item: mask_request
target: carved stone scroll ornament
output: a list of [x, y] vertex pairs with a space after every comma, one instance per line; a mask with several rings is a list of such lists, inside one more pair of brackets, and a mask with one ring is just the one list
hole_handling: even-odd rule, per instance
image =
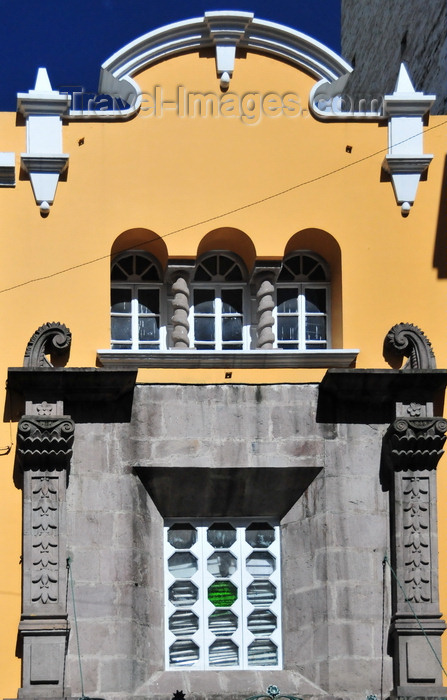
[[430, 342], [421, 329], [409, 323], [399, 323], [392, 327], [385, 337], [384, 348], [388, 352], [409, 358], [403, 368], [404, 370], [423, 369], [436, 369], [436, 362], [434, 353]]
[[65, 325], [58, 322], [48, 322], [39, 327], [34, 333], [27, 345], [25, 352], [23, 366], [26, 367], [53, 367], [45, 355], [56, 356], [62, 356], [69, 353], [72, 338], [70, 330]]

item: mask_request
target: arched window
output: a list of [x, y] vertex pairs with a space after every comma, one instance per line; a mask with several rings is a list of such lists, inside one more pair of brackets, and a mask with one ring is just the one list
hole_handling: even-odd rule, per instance
[[249, 348], [249, 327], [246, 322], [247, 293], [246, 282], [246, 273], [242, 262], [235, 255], [225, 252], [216, 252], [201, 259], [196, 268], [192, 287], [191, 326], [191, 343], [198, 350], [240, 350]]
[[326, 262], [314, 253], [305, 251], [292, 254], [285, 259], [278, 277], [276, 294], [277, 298], [277, 303], [275, 311], [276, 331], [276, 347], [282, 349], [313, 350], [327, 349], [330, 345], [329, 310], [329, 272]]
[[111, 271], [111, 348], [133, 351], [165, 348], [165, 322], [163, 314], [161, 275], [158, 263], [146, 253], [137, 251], [128, 251], [113, 259]]

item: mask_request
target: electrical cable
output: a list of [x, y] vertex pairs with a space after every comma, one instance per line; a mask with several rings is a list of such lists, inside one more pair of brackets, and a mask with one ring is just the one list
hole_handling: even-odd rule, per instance
[[[389, 151], [387, 146], [354, 161], [312, 178], [291, 186], [285, 189], [227, 211], [187, 225], [151, 239], [142, 242], [129, 248], [125, 248], [115, 252], [120, 253], [143, 246], [145, 246], [153, 242], [217, 220], [229, 215], [233, 214], [258, 205], [329, 177], [368, 160]], [[0, 290], [0, 294], [6, 293], [30, 284], [52, 278], [66, 273], [104, 260], [110, 258], [110, 253], [103, 255], [52, 273], [31, 279], [25, 281]], [[447, 125], [447, 120], [427, 128], [421, 132], [394, 144], [393, 147], [404, 143], [420, 135], [441, 127]]]

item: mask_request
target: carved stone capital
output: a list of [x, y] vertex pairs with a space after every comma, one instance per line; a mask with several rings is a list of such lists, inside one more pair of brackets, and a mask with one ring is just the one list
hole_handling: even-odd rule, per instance
[[411, 470], [431, 470], [436, 469], [439, 460], [443, 453], [443, 446], [446, 439], [447, 421], [441, 417], [418, 417], [398, 417], [389, 428], [387, 436], [389, 464], [394, 471]]
[[30, 416], [23, 416], [19, 423], [17, 441], [17, 456], [19, 464], [23, 470], [37, 470], [41, 469], [50, 470], [59, 470], [68, 469], [71, 457], [74, 438], [74, 421], [68, 416], [49, 418]]

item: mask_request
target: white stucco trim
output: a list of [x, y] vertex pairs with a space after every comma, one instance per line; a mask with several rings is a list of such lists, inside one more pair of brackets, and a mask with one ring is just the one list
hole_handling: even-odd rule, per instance
[[[102, 64], [98, 92], [119, 97], [132, 105], [126, 110], [110, 110], [95, 116], [102, 119], [125, 118], [132, 116], [138, 109], [141, 101], [141, 91], [135, 79], [139, 72], [162, 60], [184, 53], [214, 47], [216, 51], [216, 78], [220, 79], [225, 71], [231, 78], [232, 64], [224, 66], [222, 62], [222, 54], [230, 55], [230, 49], [240, 48], [272, 56], [285, 61], [308, 73], [318, 81], [325, 83], [332, 83], [352, 71], [350, 65], [334, 52], [316, 40], [300, 32], [281, 24], [255, 18], [252, 13], [231, 11], [206, 12], [203, 17], [180, 21], [149, 32], [126, 45]], [[92, 114], [87, 111], [70, 111], [70, 118], [91, 118]]]

